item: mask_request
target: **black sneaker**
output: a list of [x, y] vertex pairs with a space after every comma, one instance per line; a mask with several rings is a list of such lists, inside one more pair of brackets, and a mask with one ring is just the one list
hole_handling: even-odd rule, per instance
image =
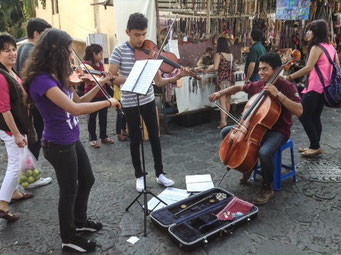
[[89, 218], [88, 218], [86, 222], [83, 226], [77, 226], [76, 224], [76, 232], [94, 232], [98, 231], [102, 229], [102, 224], [99, 222], [97, 222]]
[[95, 242], [80, 236], [75, 236], [71, 241], [62, 243], [62, 249], [69, 249], [80, 252], [86, 252], [94, 250], [96, 248], [96, 244]]

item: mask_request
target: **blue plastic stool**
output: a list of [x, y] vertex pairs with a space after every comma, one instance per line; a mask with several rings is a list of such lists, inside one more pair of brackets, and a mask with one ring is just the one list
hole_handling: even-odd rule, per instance
[[[293, 182], [297, 182], [296, 173], [295, 161], [294, 160], [293, 142], [291, 139], [287, 139], [289, 140], [283, 145], [280, 148], [274, 155], [275, 168], [274, 172], [273, 183], [273, 190], [281, 190], [282, 186], [282, 182], [290, 177], [293, 177]], [[286, 165], [282, 164], [282, 152], [290, 147], [291, 157], [291, 166]], [[257, 165], [254, 170], [253, 176], [253, 180], [256, 180], [256, 176], [257, 174], [261, 174], [261, 169], [260, 165]], [[289, 172], [283, 175], [282, 174], [282, 168], [289, 170], [291, 170]]]

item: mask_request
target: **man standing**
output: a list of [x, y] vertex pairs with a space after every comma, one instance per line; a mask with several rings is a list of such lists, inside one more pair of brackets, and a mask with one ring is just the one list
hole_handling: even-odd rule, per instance
[[266, 50], [262, 43], [261, 42], [263, 37], [263, 33], [262, 31], [258, 29], [254, 29], [251, 33], [251, 40], [252, 46], [248, 55], [246, 59], [245, 70], [244, 70], [246, 77], [245, 81], [248, 82], [253, 82], [261, 80], [261, 79], [258, 73], [259, 61], [259, 59], [261, 56], [266, 54]]
[[[25, 62], [29, 54], [38, 40], [41, 33], [45, 31], [46, 29], [51, 28], [50, 24], [44, 20], [39, 18], [33, 18], [29, 20], [27, 26], [27, 30], [28, 40], [19, 47], [17, 54], [16, 71], [20, 74], [22, 71]], [[38, 138], [37, 142], [33, 143], [29, 141], [28, 146], [29, 149], [38, 161], [41, 146], [41, 142], [42, 134], [44, 127], [43, 120], [39, 112], [36, 107], [32, 107], [30, 111], [33, 117], [33, 122], [36, 133]], [[34, 188], [46, 185], [52, 181], [52, 177], [47, 177], [45, 178], [41, 178], [35, 182], [29, 185], [28, 188]]]
[[[148, 19], [143, 14], [139, 13], [135, 13], [130, 15], [127, 25], [126, 33], [129, 37], [128, 41], [116, 46], [111, 55], [109, 70], [116, 77], [115, 84], [120, 85], [124, 84], [132, 69], [135, 63], [135, 49], [143, 46], [147, 32]], [[156, 179], [158, 183], [167, 187], [174, 185], [174, 181], [165, 177], [163, 170], [161, 148], [159, 136], [159, 131], [156, 114], [155, 98], [153, 86], [151, 84], [146, 95], [139, 95], [139, 99], [140, 111], [147, 128], [153, 156]], [[138, 111], [136, 94], [124, 91], [122, 91], [122, 97], [121, 101], [124, 112], [127, 118], [128, 127], [130, 138], [130, 150], [133, 166], [135, 170], [136, 184], [136, 190], [141, 193], [145, 188], [140, 156], [140, 143], [141, 139], [140, 118]], [[181, 72], [172, 78], [162, 78], [159, 71], [154, 78], [156, 85], [160, 87], [173, 83], [187, 74], [187, 71], [181, 69]], [[119, 70], [120, 76], [117, 76]]]

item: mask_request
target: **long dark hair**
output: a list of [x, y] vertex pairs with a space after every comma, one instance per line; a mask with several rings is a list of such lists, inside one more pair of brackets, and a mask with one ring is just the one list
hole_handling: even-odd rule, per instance
[[[72, 72], [69, 59], [70, 55], [69, 48], [72, 42], [72, 37], [62, 30], [51, 28], [42, 33], [37, 43], [33, 49], [29, 57], [26, 61], [22, 74], [23, 81], [23, 85], [27, 92], [29, 92], [30, 85], [35, 76], [39, 75], [41, 73], [47, 73], [52, 75], [61, 83], [64, 88], [68, 88], [68, 78]], [[28, 97], [29, 103], [32, 103], [30, 96]]]
[[321, 19], [311, 22], [307, 27], [307, 31], [308, 30], [312, 31], [313, 35], [313, 39], [309, 42], [308, 47], [309, 50], [314, 46], [324, 42], [325, 43], [329, 44], [330, 43], [329, 36], [328, 24], [325, 20]]
[[98, 54], [103, 51], [103, 49], [100, 45], [96, 44], [91, 44], [91, 45], [86, 47], [85, 53], [84, 60], [92, 62], [91, 63], [91, 65], [93, 65], [95, 64], [94, 57], [94, 53], [97, 54]]
[[217, 53], [223, 52], [227, 53], [231, 53], [230, 52], [228, 44], [228, 40], [227, 39], [223, 37], [219, 37], [217, 43]]

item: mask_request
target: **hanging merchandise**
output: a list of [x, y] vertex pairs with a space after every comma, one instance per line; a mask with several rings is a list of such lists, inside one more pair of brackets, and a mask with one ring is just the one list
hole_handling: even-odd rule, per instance
[[309, 18], [309, 12], [310, 8], [311, 0], [280, 0], [282, 1], [277, 1], [276, 14], [276, 18], [280, 20], [308, 20]]

